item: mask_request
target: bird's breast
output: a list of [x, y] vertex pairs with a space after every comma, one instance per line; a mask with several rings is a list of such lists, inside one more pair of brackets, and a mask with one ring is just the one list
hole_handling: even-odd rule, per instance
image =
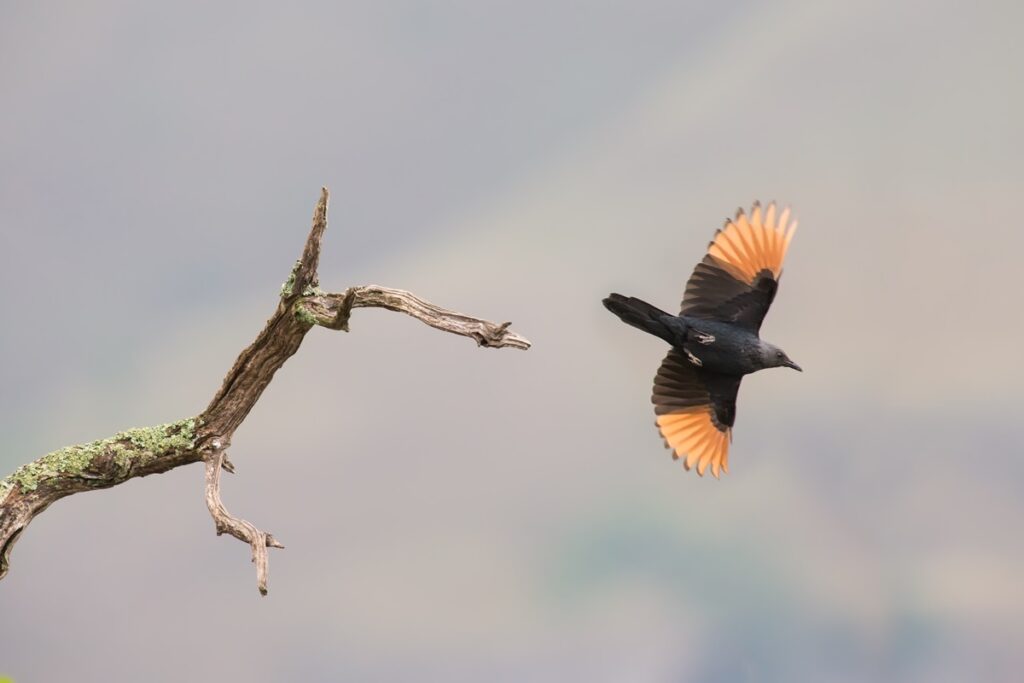
[[688, 320], [687, 330], [681, 347], [692, 364], [708, 371], [726, 374], [747, 374], [756, 370], [751, 351], [756, 348], [757, 337], [749, 332], [731, 325], [714, 321]]

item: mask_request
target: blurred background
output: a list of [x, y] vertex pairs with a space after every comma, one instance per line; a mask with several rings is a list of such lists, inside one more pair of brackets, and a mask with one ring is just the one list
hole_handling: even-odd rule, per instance
[[[0, 592], [0, 673], [18, 681], [911, 681], [1018, 681], [1024, 661], [1024, 462], [1021, 451], [1020, 211], [1024, 107], [1019, 3], [591, 2], [134, 3], [64, 1], [0, 6], [0, 468], [4, 473], [53, 449], [199, 413], [269, 314], [305, 238], [320, 185], [333, 191], [320, 277], [326, 289], [373, 283], [408, 289], [441, 305], [503, 322], [535, 342], [529, 353], [488, 350], [385, 310], [357, 310], [348, 335], [314, 329], [235, 436], [224, 498], [230, 510], [274, 532], [288, 547], [271, 555], [270, 596], [260, 599], [245, 545], [213, 535], [198, 465], [60, 502], [36, 520], [17, 546]], [[701, 479], [671, 460], [654, 428], [649, 385], [666, 348], [608, 315], [599, 299], [614, 290], [675, 310], [690, 271], [724, 217], [757, 199], [792, 204], [801, 224], [764, 334], [806, 369], [762, 372], [743, 382], [728, 476]]]

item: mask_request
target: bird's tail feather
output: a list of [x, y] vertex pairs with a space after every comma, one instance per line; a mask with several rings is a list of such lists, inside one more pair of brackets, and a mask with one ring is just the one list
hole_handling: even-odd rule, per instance
[[633, 297], [627, 297], [616, 293], [612, 293], [602, 301], [605, 307], [627, 324], [659, 337], [670, 339], [672, 334], [666, 327], [662, 318], [670, 314], [640, 299]]

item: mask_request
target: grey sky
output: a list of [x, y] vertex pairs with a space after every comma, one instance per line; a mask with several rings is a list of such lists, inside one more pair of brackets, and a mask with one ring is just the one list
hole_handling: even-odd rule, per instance
[[[228, 507], [271, 529], [289, 548], [271, 556], [271, 597], [259, 601], [242, 544], [215, 537], [202, 502], [200, 469], [182, 470], [54, 505], [23, 537], [0, 589], [0, 671], [19, 680], [320, 680], [459, 681], [1008, 680], [1021, 669], [1024, 550], [1014, 525], [1021, 517], [1018, 272], [1023, 96], [1017, 5], [990, 3], [576, 3], [235, 4], [21, 3], [0, 8], [0, 284], [3, 471], [56, 447], [199, 412], [240, 349], [257, 333], [301, 244], [320, 184], [334, 192], [320, 280], [332, 290], [367, 281], [409, 289], [440, 304], [513, 323], [536, 344], [527, 354], [484, 351], [387, 312], [358, 311], [350, 335], [312, 333], [236, 436], [233, 455], [241, 473], [225, 482]], [[598, 303], [612, 289], [674, 308], [690, 269], [723, 217], [756, 198], [792, 203], [801, 222], [764, 336], [786, 348], [806, 373], [765, 372], [744, 381], [728, 477], [700, 480], [670, 462], [653, 427], [648, 384], [665, 349], [614, 320]]]

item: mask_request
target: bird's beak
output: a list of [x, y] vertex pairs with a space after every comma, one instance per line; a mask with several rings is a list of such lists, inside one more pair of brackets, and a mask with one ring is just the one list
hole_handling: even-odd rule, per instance
[[787, 367], [794, 369], [802, 373], [802, 368], [791, 360], [787, 359], [784, 365]]

